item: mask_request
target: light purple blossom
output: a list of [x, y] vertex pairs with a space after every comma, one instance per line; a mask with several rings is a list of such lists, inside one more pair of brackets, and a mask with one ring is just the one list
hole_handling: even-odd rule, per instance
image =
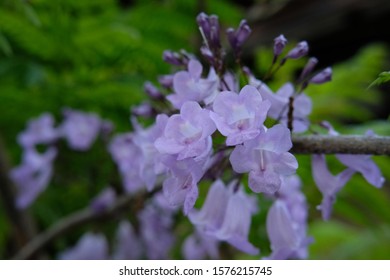
[[217, 96], [213, 104], [213, 112], [210, 113], [210, 116], [223, 136], [227, 136], [226, 143], [229, 146], [237, 145], [254, 138], [258, 135], [265, 119], [270, 105], [270, 101], [263, 101], [259, 92], [255, 87], [247, 85], [241, 90], [239, 94], [231, 91], [223, 91]]
[[[250, 80], [250, 84], [257, 87], [261, 95], [264, 100], [268, 100], [271, 104], [271, 106], [268, 112], [268, 117], [273, 119], [278, 120], [282, 123], [287, 126], [288, 120], [289, 100], [291, 96], [293, 96], [295, 91], [291, 83], [285, 83], [275, 94], [270, 90], [267, 85], [251, 76]], [[312, 107], [312, 103], [310, 98], [304, 93], [300, 93], [294, 97], [293, 108], [293, 132], [305, 132], [308, 128], [310, 123], [307, 116], [311, 113]]]
[[66, 109], [64, 112], [65, 118], [59, 129], [60, 131], [60, 135], [66, 139], [70, 147], [75, 150], [83, 151], [88, 150], [96, 139], [101, 129], [101, 119], [95, 114], [91, 113], [87, 113], [75, 110], [70, 109]]
[[219, 259], [219, 254], [218, 247], [219, 241], [215, 237], [205, 234], [199, 230], [195, 230], [193, 234], [189, 235], [185, 240], [182, 246], [182, 252], [184, 259], [191, 260], [199, 260], [208, 258], [213, 259]]
[[308, 256], [307, 247], [312, 241], [312, 238], [307, 236], [307, 219], [308, 211], [305, 197], [300, 190], [300, 182], [299, 177], [295, 176], [284, 177], [281, 189], [276, 196], [276, 200], [268, 211], [266, 225], [268, 234], [271, 244], [272, 254], [266, 259], [288, 259], [293, 258], [304, 259]]
[[230, 161], [235, 172], [240, 173], [245, 173], [249, 172], [249, 178], [248, 183], [250, 188], [255, 192], [273, 193], [280, 189], [282, 181], [282, 177], [294, 174], [298, 166], [298, 162], [292, 154], [288, 152], [292, 146], [292, 144], [289, 130], [284, 126], [279, 124], [274, 126], [267, 130], [264, 129], [256, 138], [245, 142], [241, 145], [236, 146], [230, 156]]
[[164, 135], [155, 141], [155, 146], [160, 153], [173, 155], [177, 155], [177, 159], [180, 160], [192, 157], [198, 157], [208, 153], [211, 148], [211, 135], [216, 129], [214, 124], [210, 118], [210, 112], [206, 109], [201, 108], [198, 103], [189, 101], [183, 104], [179, 114], [172, 115], [168, 120], [164, 130]]
[[158, 114], [155, 120], [155, 124], [145, 129], [138, 125], [136, 126], [136, 130], [133, 139], [135, 145], [139, 148], [140, 156], [137, 163], [139, 171], [139, 176], [146, 186], [146, 187], [150, 192], [155, 186], [157, 181], [157, 177], [167, 171], [166, 168], [162, 162], [162, 155], [159, 153], [154, 144], [157, 139], [163, 135], [166, 126], [168, 121], [168, 116], [162, 114]]
[[217, 180], [210, 186], [205, 202], [200, 210], [192, 210], [189, 214], [189, 218], [191, 222], [195, 225], [201, 230], [207, 233], [214, 232], [221, 227], [225, 213], [229, 197], [231, 193], [221, 180]]
[[201, 78], [203, 68], [199, 61], [191, 59], [188, 64], [188, 71], [179, 71], [174, 75], [173, 82], [174, 94], [168, 95], [167, 98], [172, 104], [175, 108], [180, 109], [185, 102], [188, 101], [204, 102], [206, 105], [212, 103], [218, 93], [219, 79], [214, 70], [211, 69], [207, 78], [205, 79]]
[[123, 185], [126, 192], [130, 193], [134, 193], [141, 189], [145, 185], [140, 175], [139, 168], [139, 163], [142, 159], [142, 155], [140, 150], [138, 146], [134, 143], [134, 134], [130, 133], [125, 133], [114, 136], [110, 143], [108, 148], [111, 155], [114, 161], [117, 165], [122, 178]]
[[63, 252], [59, 255], [59, 258], [65, 260], [102, 260], [109, 259], [108, 248], [108, 244], [106, 238], [101, 234], [96, 234], [88, 232], [81, 237], [78, 242], [75, 246]]
[[30, 148], [38, 144], [48, 144], [56, 140], [59, 136], [58, 131], [54, 126], [54, 120], [53, 116], [49, 113], [44, 113], [37, 118], [33, 119], [28, 122], [26, 130], [22, 132], [18, 135], [18, 142], [22, 147], [26, 148]]
[[197, 184], [204, 174], [204, 160], [198, 161], [193, 158], [189, 158], [178, 161], [173, 156], [168, 156], [163, 159], [164, 164], [169, 168], [169, 173], [163, 183], [163, 192], [170, 206], [176, 206], [183, 205], [183, 211], [186, 216], [192, 208], [193, 208], [198, 197], [198, 188]]
[[[347, 167], [363, 175], [367, 182], [376, 187], [379, 188], [382, 186], [385, 180], [380, 170], [374, 161], [372, 160], [371, 155], [363, 155], [341, 154], [337, 154], [336, 157], [341, 162]], [[326, 128], [329, 134], [335, 136], [340, 135], [333, 127], [329, 122], [322, 122], [322, 126]], [[373, 131], [369, 130], [364, 134], [368, 137], [374, 137], [376, 136]]]
[[226, 241], [240, 250], [249, 254], [257, 254], [259, 251], [248, 241], [248, 237], [251, 221], [251, 216], [258, 211], [257, 202], [254, 197], [249, 196], [242, 191], [240, 186], [240, 190], [236, 190], [237, 181], [234, 181], [226, 188], [222, 181], [218, 180], [211, 185], [205, 202], [200, 211], [192, 210], [189, 215], [190, 220], [197, 228], [200, 232], [213, 237], [221, 241]]
[[382, 187], [385, 181], [380, 170], [374, 161], [372, 160], [371, 155], [358, 155], [338, 154], [336, 156], [339, 161], [356, 172], [361, 173], [368, 183], [378, 188]]
[[352, 168], [348, 168], [336, 175], [333, 175], [328, 169], [326, 161], [324, 155], [313, 154], [312, 157], [312, 170], [313, 178], [315, 182], [323, 197], [321, 205], [317, 208], [321, 210], [323, 219], [327, 220], [330, 218], [332, 210], [336, 197], [336, 195], [344, 186], [355, 172]]
[[123, 220], [119, 224], [116, 234], [115, 242], [115, 246], [113, 255], [113, 259], [120, 260], [133, 260], [140, 259], [142, 255], [142, 247], [140, 241], [135, 232], [130, 222]]
[[252, 215], [258, 211], [257, 205], [254, 202], [253, 198], [246, 195], [241, 189], [233, 193], [230, 196], [227, 203], [226, 210], [223, 221], [219, 229], [214, 232], [213, 236], [219, 240], [227, 242], [239, 250], [251, 255], [256, 255], [259, 253], [259, 249], [249, 242], [248, 239], [251, 223]]
[[176, 210], [167, 206], [161, 206], [161, 199], [157, 194], [138, 214], [138, 218], [140, 225], [140, 235], [146, 250], [147, 259], [169, 259], [169, 253], [175, 242], [175, 237], [172, 231], [173, 221], [173, 216], [176, 212]]
[[57, 150], [53, 147], [49, 147], [43, 154], [38, 153], [34, 148], [27, 148], [24, 152], [22, 162], [21, 164], [10, 171], [10, 176], [17, 188], [18, 192], [16, 203], [17, 208], [27, 208], [37, 197], [41, 193], [45, 190], [52, 176], [53, 170], [53, 161], [57, 154]]

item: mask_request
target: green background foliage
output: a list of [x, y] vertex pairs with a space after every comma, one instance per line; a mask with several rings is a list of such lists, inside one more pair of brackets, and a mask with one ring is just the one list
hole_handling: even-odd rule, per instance
[[[115, 0], [42, 0], [26, 1], [3, 0], [0, 4], [0, 135], [6, 144], [8, 155], [12, 164], [18, 165], [22, 151], [15, 141], [18, 133], [25, 128], [27, 120], [44, 112], [51, 112], [60, 123], [62, 108], [68, 107], [95, 112], [114, 123], [117, 131], [127, 131], [131, 128], [129, 120], [129, 107], [146, 99], [142, 89], [144, 81], [150, 80], [156, 82], [158, 75], [169, 73], [173, 69], [161, 60], [162, 52], [167, 49], [178, 51], [182, 49], [195, 53], [200, 44], [195, 18], [199, 10], [199, 2], [194, 0], [188, 1], [134, 1], [128, 9], [121, 8]], [[356, 175], [339, 194], [331, 221], [324, 223], [315, 207], [320, 203], [321, 197], [312, 180], [309, 156], [298, 156], [300, 167], [298, 172], [302, 179], [310, 207], [310, 233], [316, 241], [310, 248], [310, 259], [390, 259], [390, 193], [388, 183], [380, 191], [367, 184], [361, 176]], [[314, 107], [311, 119], [313, 123], [329, 119], [342, 134], [363, 134], [367, 128], [381, 135], [390, 135], [389, 120], [379, 118], [375, 111], [383, 104], [384, 94], [380, 87], [368, 87], [383, 70], [389, 69], [389, 50], [384, 44], [373, 44], [365, 47], [350, 59], [333, 66], [333, 82], [320, 86], [312, 85], [305, 91], [313, 100]], [[55, 165], [56, 174], [47, 190], [39, 197], [30, 210], [42, 231], [62, 217], [85, 206], [93, 196], [108, 184], [119, 184], [115, 167], [105, 149], [103, 142], [97, 142], [87, 154], [69, 151], [65, 143], [60, 143], [61, 151]], [[236, 26], [244, 15], [244, 11], [228, 1], [207, 1], [208, 12], [218, 14], [223, 26]], [[267, 206], [271, 203], [266, 199], [261, 199], [261, 212], [254, 219], [250, 236], [251, 241], [261, 248], [265, 256], [270, 251], [264, 224]], [[108, 224], [82, 228], [66, 237], [55, 241], [50, 248], [50, 257], [55, 257], [58, 252], [76, 241], [83, 230], [103, 228], [111, 237], [116, 224], [112, 222]], [[301, 61], [289, 61], [269, 84], [274, 91], [285, 82], [294, 78], [297, 71], [305, 64]], [[266, 71], [272, 58], [270, 46], [261, 46], [253, 52], [255, 71], [259, 76]], [[6, 249], [10, 235], [9, 222], [0, 206], [0, 258], [9, 258], [13, 254]], [[388, 157], [378, 156], [374, 158], [389, 183], [390, 177], [390, 162]], [[185, 218], [176, 230], [181, 240], [193, 230]], [[333, 157], [329, 157], [329, 165], [334, 172], [340, 172], [342, 167]], [[173, 251], [173, 258], [180, 258], [180, 242]], [[238, 258], [248, 258], [234, 250], [228, 255]], [[209, 184], [201, 185], [201, 193], [205, 194]]]

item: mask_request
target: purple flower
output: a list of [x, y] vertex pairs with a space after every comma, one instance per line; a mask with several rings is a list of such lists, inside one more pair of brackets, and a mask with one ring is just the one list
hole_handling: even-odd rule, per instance
[[58, 131], [54, 127], [54, 119], [52, 115], [48, 113], [44, 113], [36, 119], [33, 119], [28, 122], [27, 129], [18, 135], [18, 142], [22, 147], [27, 148], [33, 147], [37, 144], [48, 144], [54, 141], [58, 138]]
[[145, 246], [148, 259], [168, 259], [170, 250], [174, 244], [175, 240], [175, 237], [172, 232], [173, 220], [173, 215], [176, 211], [174, 209], [166, 207], [162, 207], [160, 201], [158, 194], [138, 213], [138, 218], [140, 225], [140, 235]]
[[346, 166], [357, 172], [361, 173], [368, 183], [378, 188], [382, 187], [385, 180], [380, 170], [376, 164], [371, 158], [371, 155], [357, 155], [341, 154], [336, 155], [337, 159], [341, 162]]
[[45, 153], [41, 154], [37, 152], [34, 148], [29, 148], [24, 151], [22, 164], [11, 170], [10, 175], [11, 178], [18, 190], [18, 194], [16, 202], [16, 206], [19, 208], [26, 208], [34, 201], [39, 194], [45, 190], [52, 176], [53, 168], [53, 161], [57, 154], [57, 150], [53, 147], [50, 147]]
[[[287, 83], [282, 86], [275, 94], [261, 81], [257, 80], [252, 77], [250, 83], [258, 88], [261, 95], [264, 100], [268, 100], [271, 104], [268, 114], [269, 117], [273, 119], [278, 120], [282, 123], [287, 126], [288, 118], [289, 102], [289, 98], [294, 95], [294, 89], [292, 83]], [[303, 132], [307, 130], [309, 126], [308, 116], [311, 112], [312, 108], [312, 103], [310, 98], [304, 93], [299, 93], [301, 94], [295, 96], [293, 104], [293, 132]]]
[[280, 35], [274, 39], [274, 48], [273, 46], [274, 55], [275, 57], [279, 56], [282, 52], [287, 43], [287, 39], [283, 36], [285, 35]]
[[226, 241], [240, 250], [249, 254], [257, 254], [258, 250], [247, 240], [251, 221], [251, 216], [258, 211], [257, 202], [253, 197], [246, 195], [242, 190], [236, 191], [235, 189], [237, 182], [234, 181], [226, 188], [222, 181], [218, 180], [211, 185], [205, 203], [200, 211], [192, 210], [189, 215], [190, 220], [197, 228], [200, 232], [213, 237], [221, 241]]
[[166, 172], [166, 168], [162, 162], [161, 155], [155, 147], [154, 143], [158, 138], [162, 136], [168, 121], [168, 116], [161, 114], [156, 117], [155, 124], [145, 129], [144, 129], [139, 126], [137, 128], [133, 138], [134, 144], [138, 147], [140, 155], [137, 163], [139, 171], [139, 175], [141, 179], [144, 183], [149, 191], [153, 189], [156, 183], [157, 176], [162, 174]]
[[210, 118], [209, 111], [200, 107], [198, 103], [189, 101], [183, 104], [179, 114], [172, 115], [168, 120], [162, 137], [158, 138], [155, 142], [155, 146], [160, 153], [166, 154], [177, 155], [177, 159], [180, 160], [191, 157], [197, 157], [209, 152], [211, 148], [211, 135], [216, 129], [214, 124]]
[[113, 255], [113, 259], [120, 260], [133, 260], [140, 259], [142, 253], [142, 249], [140, 241], [136, 235], [132, 226], [129, 221], [120, 221], [118, 229], [116, 235], [116, 242], [114, 251]]
[[255, 87], [247, 85], [237, 94], [231, 91], [223, 91], [217, 96], [213, 104], [213, 112], [210, 113], [210, 116], [223, 136], [227, 136], [226, 143], [228, 146], [232, 146], [240, 144], [247, 140], [255, 138], [259, 133], [267, 114], [270, 104], [268, 101], [263, 101], [261, 95]]
[[114, 203], [116, 198], [116, 194], [114, 190], [110, 187], [107, 187], [100, 192], [97, 197], [94, 198], [91, 203], [90, 206], [95, 212], [99, 213], [106, 210], [109, 207]]
[[196, 230], [195, 232], [186, 238], [183, 244], [182, 249], [182, 253], [184, 258], [188, 260], [198, 260], [205, 259], [208, 257], [212, 259], [219, 259], [218, 244], [219, 243], [217, 239], [209, 235], [204, 234], [200, 231]]
[[304, 56], [308, 53], [309, 48], [307, 42], [305, 41], [301, 41], [303, 42], [299, 42], [292, 50], [290, 50], [286, 56], [286, 58], [297, 59], [298, 59]]
[[72, 248], [68, 249], [60, 254], [58, 258], [65, 260], [104, 260], [109, 258], [108, 249], [108, 244], [106, 238], [102, 234], [86, 233], [80, 239], [76, 245]]
[[97, 137], [100, 131], [101, 127], [101, 120], [96, 114], [88, 113], [83, 112], [70, 109], [66, 109], [64, 113], [65, 117], [64, 121], [60, 127], [60, 132], [61, 136], [67, 140], [70, 147], [75, 150], [84, 151], [89, 149]]
[[169, 174], [163, 183], [163, 192], [170, 206], [176, 206], [183, 205], [183, 211], [186, 216], [194, 206], [198, 196], [198, 188], [197, 184], [203, 175], [204, 173], [204, 165], [203, 161], [199, 162], [192, 158], [188, 158], [180, 161], [171, 156], [167, 156], [164, 160], [164, 164], [169, 168]]
[[[336, 156], [339, 161], [343, 163], [346, 167], [350, 168], [356, 172], [361, 173], [368, 183], [378, 188], [382, 186], [385, 180], [380, 170], [373, 160], [371, 159], [371, 155], [363, 155], [341, 154], [337, 154]], [[325, 121], [321, 125], [328, 130], [328, 134], [336, 136], [340, 134], [334, 129], [330, 123]], [[364, 134], [368, 137], [375, 137], [375, 135], [370, 129]]]
[[336, 175], [331, 174], [328, 169], [324, 155], [313, 154], [312, 157], [312, 172], [314, 180], [323, 197], [322, 204], [317, 208], [321, 210], [323, 219], [328, 220], [331, 214], [332, 208], [336, 198], [336, 194], [338, 193], [351, 177], [355, 172], [352, 168], [348, 168]]
[[264, 129], [256, 138], [246, 142], [242, 145], [236, 146], [230, 156], [230, 161], [235, 172], [241, 173], [245, 173], [249, 172], [249, 178], [248, 183], [253, 192], [275, 193], [280, 187], [282, 182], [282, 177], [294, 174], [298, 166], [296, 159], [291, 153], [287, 152], [292, 146], [292, 144], [289, 130], [284, 125], [276, 125], [267, 130]]
[[111, 141], [108, 148], [111, 155], [118, 167], [120, 172], [125, 190], [129, 193], [133, 193], [136, 192], [143, 187], [144, 183], [140, 175], [139, 163], [142, 159], [142, 154], [138, 146], [134, 142], [134, 134], [130, 133], [116, 135]]
[[219, 229], [212, 234], [219, 240], [227, 242], [241, 251], [251, 255], [255, 255], [259, 253], [259, 249], [249, 242], [248, 238], [251, 222], [252, 215], [256, 213], [258, 209], [256, 208], [253, 199], [246, 194], [240, 190], [230, 195], [227, 203], [225, 215], [222, 223]]
[[284, 177], [281, 188], [276, 196], [276, 200], [269, 210], [266, 223], [267, 231], [271, 244], [272, 254], [266, 259], [284, 259], [297, 258], [302, 259], [307, 258], [307, 246], [312, 242], [312, 238], [307, 237], [307, 216], [308, 214], [306, 200], [300, 189], [300, 182], [299, 177], [295, 176]]
[[195, 225], [201, 230], [207, 233], [216, 231], [217, 229], [221, 227], [225, 213], [228, 201], [231, 191], [229, 191], [221, 180], [216, 180], [210, 187], [205, 201], [200, 211], [192, 210], [189, 214], [189, 218], [191, 222]]
[[219, 79], [214, 70], [210, 70], [208, 77], [205, 79], [201, 79], [202, 70], [203, 68], [199, 61], [195, 60], [190, 60], [188, 64], [188, 71], [179, 71], [174, 75], [173, 82], [174, 94], [168, 95], [167, 98], [172, 104], [175, 108], [180, 109], [185, 102], [188, 101], [204, 102], [206, 105], [212, 103], [218, 92]]

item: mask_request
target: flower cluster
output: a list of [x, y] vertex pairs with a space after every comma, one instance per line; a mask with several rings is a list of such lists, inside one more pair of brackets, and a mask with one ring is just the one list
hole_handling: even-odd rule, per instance
[[[111, 130], [111, 123], [103, 120], [95, 114], [78, 111], [66, 108], [63, 112], [65, 118], [62, 124], [56, 127], [54, 117], [48, 113], [44, 113], [37, 118], [29, 121], [25, 130], [18, 135], [18, 141], [23, 149], [23, 156], [22, 163], [17, 167], [11, 170], [10, 176], [17, 188], [18, 194], [16, 204], [18, 208], [26, 208], [37, 198], [39, 194], [45, 190], [51, 179], [53, 171], [53, 162], [56, 157], [58, 150], [55, 144], [61, 139], [65, 139], [68, 143], [69, 147], [77, 151], [84, 151], [89, 149], [99, 134], [105, 134]], [[45, 152], [39, 152], [38, 145], [45, 147]]]
[[[300, 187], [301, 183], [296, 173], [298, 161], [290, 151], [292, 147], [291, 133], [307, 132], [310, 126], [311, 98], [303, 92], [310, 84], [321, 84], [331, 80], [332, 68], [315, 71], [317, 58], [310, 58], [296, 81], [285, 84], [273, 93], [266, 81], [290, 60], [302, 58], [308, 54], [308, 43], [303, 41], [287, 51], [287, 40], [282, 34], [274, 39], [272, 64], [262, 79], [257, 78], [241, 61], [242, 47], [252, 31], [246, 21], [242, 21], [237, 29], [230, 28], [225, 31], [239, 70], [229, 69], [225, 58], [228, 53], [222, 46], [218, 16], [201, 13], [196, 19], [204, 41], [200, 53], [209, 65], [208, 70], [195, 55], [184, 52], [165, 51], [162, 58], [177, 69], [176, 73], [159, 77], [160, 88], [147, 81], [144, 88], [150, 100], [131, 108], [133, 131], [115, 135], [108, 142], [107, 149], [116, 165], [126, 195], [134, 195], [145, 190], [154, 194], [137, 214], [137, 230], [126, 220], [119, 224], [115, 245], [112, 254], [103, 235], [92, 233], [85, 234], [76, 246], [60, 255], [63, 259], [97, 258], [132, 259], [143, 257], [154, 259], [168, 258], [175, 239], [173, 234], [174, 218], [182, 213], [193, 224], [193, 233], [186, 238], [182, 247], [183, 258], [219, 258], [219, 243], [224, 242], [247, 254], [258, 255], [260, 251], [249, 238], [252, 218], [259, 210], [258, 194], [261, 193], [274, 202], [268, 211], [266, 226], [272, 252], [266, 259], [307, 258], [307, 245], [314, 241], [307, 234], [308, 206]], [[19, 190], [18, 206], [27, 207], [47, 185], [52, 175], [52, 163], [57, 153], [55, 142], [61, 138], [66, 139], [71, 148], [80, 151], [89, 149], [97, 136], [109, 126], [97, 116], [66, 109], [64, 122], [55, 129], [52, 115], [45, 114], [29, 123], [27, 129], [17, 138], [25, 150], [22, 164], [10, 173]], [[351, 155], [336, 155], [347, 168], [335, 177], [328, 171], [324, 155], [313, 155], [313, 177], [323, 195], [323, 201], [319, 207], [324, 219], [328, 219], [337, 193], [355, 172], [361, 173], [367, 181], [378, 188], [384, 183], [379, 170], [369, 156]], [[98, 213], [104, 211], [115, 202], [117, 194], [108, 187], [91, 202], [91, 208]], [[197, 205], [200, 189], [209, 186], [203, 205]], [[154, 118], [154, 123], [147, 128], [142, 125], [143, 117]], [[38, 153], [35, 146], [43, 143], [49, 148], [42, 154]], [[329, 133], [337, 133], [328, 124]]]

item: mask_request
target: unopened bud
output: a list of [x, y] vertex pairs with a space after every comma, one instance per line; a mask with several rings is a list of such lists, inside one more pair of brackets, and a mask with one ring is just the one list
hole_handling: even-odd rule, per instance
[[280, 35], [274, 39], [274, 46], [273, 51], [274, 49], [274, 56], [279, 56], [281, 54], [287, 43], [287, 39], [283, 36], [285, 35]]
[[318, 59], [314, 58], [316, 57], [311, 57], [306, 64], [301, 73], [300, 78], [299, 80], [302, 81], [308, 77], [310, 75], [317, 64], [318, 63]]
[[153, 99], [159, 99], [163, 96], [162, 93], [150, 82], [148, 81], [144, 83], [144, 90], [148, 95], [149, 96]]
[[296, 59], [300, 58], [304, 56], [308, 53], [309, 48], [307, 42], [305, 41], [301, 41], [303, 42], [299, 42], [292, 50], [290, 50], [286, 56], [286, 58]]
[[161, 86], [163, 86], [163, 87], [168, 89], [172, 88], [173, 84], [173, 76], [175, 75], [162, 75], [158, 77], [158, 80]]
[[319, 73], [315, 75], [315, 76], [310, 79], [309, 83], [317, 84], [321, 84], [325, 83], [329, 81], [331, 81], [332, 77], [332, 71], [331, 67], [327, 67]]

